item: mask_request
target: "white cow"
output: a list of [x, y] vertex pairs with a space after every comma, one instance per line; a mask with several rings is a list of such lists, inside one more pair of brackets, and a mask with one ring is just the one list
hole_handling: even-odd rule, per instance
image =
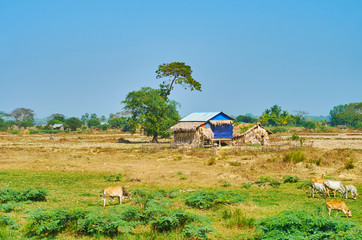
[[333, 191], [334, 197], [336, 196], [336, 191], [340, 192], [343, 195], [345, 195], [345, 189], [342, 183], [343, 182], [331, 180], [327, 180], [322, 183], [326, 186], [325, 187]]
[[345, 188], [345, 197], [347, 200], [348, 196], [348, 192], [351, 192], [352, 197], [354, 198], [352, 199], [356, 199], [358, 194], [357, 192], [357, 188], [353, 185], [346, 185]]
[[314, 198], [314, 190], [319, 191], [321, 193], [322, 193], [324, 199], [326, 196], [325, 197], [326, 193], [326, 189], [323, 183], [314, 182], [313, 184], [312, 182], [311, 193], [312, 198]]
[[128, 196], [130, 200], [132, 200], [131, 195], [132, 195], [131, 193], [126, 191], [124, 187], [109, 187], [105, 189], [104, 190], [104, 206], [105, 208], [107, 198], [110, 197], [118, 197], [119, 199], [119, 203], [121, 206], [122, 200], [125, 196]]

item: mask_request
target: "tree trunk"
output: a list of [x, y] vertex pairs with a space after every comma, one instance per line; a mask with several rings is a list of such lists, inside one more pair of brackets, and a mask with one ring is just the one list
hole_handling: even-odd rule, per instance
[[154, 143], [158, 143], [157, 135], [155, 136], [153, 136], [153, 138], [151, 142]]

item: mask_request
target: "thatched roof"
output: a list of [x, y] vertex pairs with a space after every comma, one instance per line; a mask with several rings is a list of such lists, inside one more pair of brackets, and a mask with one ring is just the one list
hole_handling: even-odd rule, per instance
[[204, 135], [205, 140], [210, 140], [214, 138], [214, 134], [212, 130], [209, 128], [202, 127], [200, 128], [199, 128], [202, 135], [203, 137]]
[[[234, 126], [233, 131], [233, 137], [239, 137], [247, 134], [251, 132], [255, 129], [259, 127], [263, 128], [264, 129], [269, 133], [267, 134], [273, 134], [272, 132], [266, 129], [259, 123], [255, 124], [240, 124], [236, 126]], [[248, 127], [248, 129], [244, 132], [240, 133], [241, 129], [245, 128]]]
[[211, 125], [217, 126], [224, 125], [232, 124], [234, 122], [231, 120], [211, 120], [209, 121]]
[[179, 123], [171, 127], [170, 130], [175, 132], [176, 131], [196, 131], [196, 129], [200, 126], [206, 122], [179, 122]]

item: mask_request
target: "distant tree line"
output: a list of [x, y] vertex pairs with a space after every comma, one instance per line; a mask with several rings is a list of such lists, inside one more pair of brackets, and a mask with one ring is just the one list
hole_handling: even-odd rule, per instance
[[[244, 115], [240, 115], [234, 118], [236, 122], [246, 123], [250, 123], [259, 122], [264, 125], [269, 126], [301, 126], [310, 129], [316, 128], [318, 125], [323, 126], [327, 125], [327, 120], [314, 121], [307, 118], [307, 113], [302, 111], [297, 112], [297, 114], [290, 114], [288, 111], [284, 110], [278, 105], [275, 105], [270, 108], [266, 109], [260, 117], [255, 117], [250, 114]], [[353, 103], [342, 105], [335, 106], [330, 112], [329, 116], [330, 120], [329, 124], [333, 126], [338, 126], [343, 125], [355, 128], [362, 128], [362, 101], [357, 103]]]

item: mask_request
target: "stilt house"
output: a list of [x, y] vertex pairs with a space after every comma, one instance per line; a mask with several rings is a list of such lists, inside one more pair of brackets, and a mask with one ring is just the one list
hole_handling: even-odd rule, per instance
[[171, 129], [174, 133], [174, 144], [178, 145], [182, 145], [201, 146], [208, 142], [212, 144], [215, 141], [223, 142], [226, 141], [231, 141], [233, 137], [233, 127], [232, 122], [233, 118], [222, 112], [194, 112], [182, 119], [181, 119], [179, 123], [171, 127]]

